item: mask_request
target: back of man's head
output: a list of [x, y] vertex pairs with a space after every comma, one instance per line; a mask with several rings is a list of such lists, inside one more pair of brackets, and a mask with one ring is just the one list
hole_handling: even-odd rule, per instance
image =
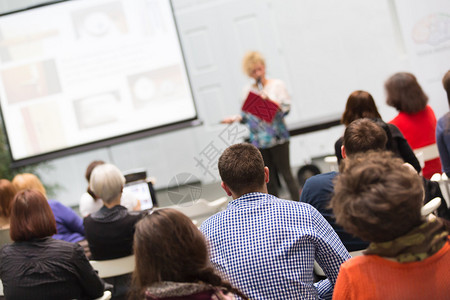
[[348, 125], [345, 131], [344, 136], [343, 144], [345, 148], [345, 152], [347, 156], [350, 156], [359, 153], [365, 152], [371, 150], [384, 150], [386, 146], [387, 140], [387, 136], [385, 130], [373, 121], [367, 118], [363, 118], [354, 121]]
[[232, 191], [239, 196], [251, 192], [259, 191], [265, 182], [264, 162], [261, 153], [253, 144], [243, 143], [233, 145], [227, 148], [219, 158], [218, 166], [220, 175], [222, 180], [228, 187]]

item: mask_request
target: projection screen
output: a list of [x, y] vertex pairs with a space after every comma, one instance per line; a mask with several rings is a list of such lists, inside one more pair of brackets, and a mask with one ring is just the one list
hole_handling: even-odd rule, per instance
[[0, 16], [0, 100], [2, 115], [13, 162], [18, 165], [81, 151], [136, 138], [158, 132], [163, 128], [188, 126], [196, 122], [197, 115], [171, 5], [170, 0], [70, 0], [14, 12]]

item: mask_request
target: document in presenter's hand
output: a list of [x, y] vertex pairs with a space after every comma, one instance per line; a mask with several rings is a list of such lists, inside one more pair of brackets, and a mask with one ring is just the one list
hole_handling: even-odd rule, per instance
[[268, 99], [264, 99], [258, 94], [250, 91], [242, 107], [242, 111], [249, 113], [269, 123], [272, 122], [275, 115], [279, 108], [279, 106], [274, 102]]

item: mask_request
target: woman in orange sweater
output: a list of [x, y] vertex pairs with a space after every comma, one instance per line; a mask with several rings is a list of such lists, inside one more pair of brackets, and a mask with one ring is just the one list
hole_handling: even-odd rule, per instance
[[357, 300], [372, 299], [448, 299], [450, 294], [450, 248], [448, 228], [441, 219], [426, 220], [421, 215], [423, 192], [422, 180], [414, 170], [388, 152], [372, 152], [344, 159], [340, 174], [335, 185], [335, 194], [331, 202], [337, 223], [343, 226], [345, 230], [364, 240], [372, 242], [363, 255], [355, 257], [342, 264], [334, 290], [333, 299]]

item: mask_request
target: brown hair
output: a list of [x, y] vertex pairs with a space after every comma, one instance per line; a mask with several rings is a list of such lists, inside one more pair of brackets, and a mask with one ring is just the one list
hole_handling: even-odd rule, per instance
[[371, 150], [384, 150], [388, 139], [385, 130], [381, 127], [371, 120], [366, 118], [362, 118], [354, 121], [347, 126], [344, 133], [343, 143], [347, 156], [353, 155], [357, 153], [365, 152]]
[[16, 193], [17, 192], [15, 187], [14, 186], [9, 180], [5, 179], [0, 179], [0, 216], [2, 216], [8, 218], [10, 217], [12, 200], [13, 200]]
[[264, 184], [264, 167], [265, 167], [263, 158], [259, 150], [254, 145], [247, 143], [242, 143], [230, 146], [221, 155], [218, 162], [218, 168], [222, 180], [236, 195], [242, 195], [249, 192], [253, 192], [261, 188]]
[[364, 240], [375, 242], [383, 242], [392, 240], [405, 234], [421, 222], [421, 210], [424, 195], [422, 179], [414, 170], [404, 164], [400, 158], [394, 158], [393, 153], [387, 151], [377, 152], [370, 152], [358, 154], [351, 158], [342, 161], [343, 167], [335, 182], [334, 193], [330, 203], [336, 218], [336, 222], [342, 226], [346, 231]]
[[232, 292], [246, 299], [244, 295], [216, 274], [210, 263], [206, 242], [203, 235], [187, 216], [174, 209], [167, 208], [157, 210], [145, 217], [137, 223], [134, 238], [134, 248], [136, 267], [133, 273], [131, 295], [137, 299], [142, 298], [145, 288], [157, 282], [163, 281], [184, 282], [197, 282], [201, 281], [216, 287], [221, 287], [226, 291]]
[[414, 113], [418, 112], [422, 110], [426, 107], [428, 100], [427, 95], [423, 91], [416, 78], [413, 74], [405, 72], [400, 72], [391, 76], [385, 83], [385, 88], [387, 95], [386, 103], [391, 106], [395, 107], [399, 111], [409, 113]]
[[450, 106], [450, 70], [448, 71], [447, 71], [442, 80], [443, 86], [446, 92], [449, 104]]
[[[99, 165], [104, 164], [105, 164], [105, 162], [101, 160], [94, 160], [96, 161], [92, 161], [88, 166], [85, 173], [85, 177], [89, 185], [91, 175], [94, 168]], [[90, 188], [88, 184], [87, 193], [96, 201], [99, 199]]]
[[243, 70], [246, 75], [251, 76], [252, 70], [254, 69], [255, 65], [259, 63], [265, 66], [265, 60], [261, 53], [260, 53], [256, 51], [248, 51], [244, 56], [242, 62], [242, 66]]
[[23, 174], [18, 174], [13, 178], [12, 183], [16, 188], [18, 192], [19, 191], [26, 189], [33, 189], [37, 190], [43, 194], [45, 196], [46, 196], [46, 192], [44, 186], [36, 175], [29, 173], [21, 173]]
[[36, 190], [30, 190], [26, 189], [18, 192], [13, 201], [11, 212], [10, 227], [10, 236], [13, 241], [27, 241], [36, 238], [42, 238], [51, 236], [57, 233], [54, 215], [44, 195], [40, 192]]
[[357, 119], [364, 118], [377, 118], [382, 119], [378, 111], [374, 100], [371, 94], [365, 91], [358, 90], [351, 93], [347, 101], [345, 109], [341, 119], [341, 123], [347, 126], [352, 122]]

